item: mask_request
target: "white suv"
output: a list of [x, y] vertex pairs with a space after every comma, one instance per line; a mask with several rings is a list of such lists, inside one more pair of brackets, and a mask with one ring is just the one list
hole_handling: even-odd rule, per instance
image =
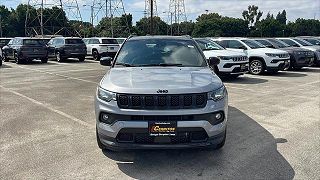
[[195, 40], [203, 51], [203, 52], [207, 59], [211, 57], [216, 57], [220, 59], [220, 63], [214, 69], [217, 75], [222, 76], [226, 76], [230, 77], [235, 78], [248, 72], [249, 60], [246, 54], [242, 52], [227, 50], [221, 46], [209, 39], [205, 38], [196, 38]]
[[234, 51], [244, 52], [249, 58], [249, 72], [256, 75], [261, 74], [266, 70], [270, 72], [276, 72], [284, 69], [289, 66], [290, 58], [288, 52], [281, 50], [276, 49], [268, 48], [252, 39], [244, 38], [218, 38], [213, 40], [222, 46], [230, 50], [236, 50]]
[[114, 57], [117, 52], [118, 51], [120, 46], [115, 38], [101, 37], [95, 37], [91, 38], [84, 38], [83, 40], [85, 43], [87, 47], [87, 54], [90, 55], [95, 59], [93, 60], [100, 60], [100, 58], [105, 56]]
[[291, 46], [292, 47], [300, 47], [305, 49], [310, 50], [314, 52], [315, 60], [314, 59], [314, 64], [319, 66], [320, 64], [320, 46], [314, 45], [302, 39], [298, 38], [276, 38], [279, 40]]

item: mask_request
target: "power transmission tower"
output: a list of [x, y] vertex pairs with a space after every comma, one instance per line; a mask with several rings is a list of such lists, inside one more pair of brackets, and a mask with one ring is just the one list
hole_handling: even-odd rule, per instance
[[150, 19], [150, 25], [149, 23], [144, 25], [145, 32], [149, 32], [152, 36], [154, 34], [154, 30], [159, 30], [159, 24], [156, 22], [154, 22], [154, 17], [157, 16], [158, 16], [157, 8], [157, 4], [156, 0], [145, 0], [145, 18]]
[[[145, 17], [147, 18], [151, 16], [151, 9], [153, 12], [153, 16], [158, 16], [157, 9], [157, 4], [156, 0], [145, 0]], [[151, 1], [154, 1], [152, 2], [153, 8], [151, 8]]]
[[82, 22], [82, 18], [77, 0], [28, 0], [27, 12], [25, 22], [25, 36], [37, 36], [54, 35], [58, 34], [68, 36], [82, 36], [79, 32], [72, 28], [68, 24], [68, 20], [75, 20], [81, 23]]
[[170, 0], [169, 7], [168, 20], [169, 18], [172, 23], [171, 24], [171, 35], [179, 35], [182, 33], [180, 25], [181, 22], [186, 22], [187, 20], [187, 18], [185, 10], [185, 5], [184, 0]]
[[[122, 34], [130, 34], [130, 29], [128, 20], [126, 15], [124, 4], [122, 0], [93, 0], [92, 10], [91, 17], [91, 22], [93, 22], [93, 19], [96, 19], [98, 23], [104, 16], [108, 22], [109, 26], [108, 24], [106, 27], [102, 27], [113, 37], [117, 34], [121, 33]], [[124, 21], [125, 25], [119, 25], [114, 22], [114, 18], [123, 16], [124, 14]]]

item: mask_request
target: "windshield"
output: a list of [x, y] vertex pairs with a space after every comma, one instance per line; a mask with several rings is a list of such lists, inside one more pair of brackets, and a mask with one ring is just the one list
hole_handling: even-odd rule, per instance
[[223, 50], [225, 49], [216, 43], [212, 41], [205, 39], [196, 39], [196, 41], [200, 47], [203, 51], [208, 50]]
[[23, 41], [23, 45], [44, 45], [44, 43], [42, 39], [24, 39]]
[[66, 39], [65, 42], [67, 44], [84, 44], [84, 42], [80, 39]]
[[281, 39], [279, 40], [287, 44], [292, 47], [300, 47], [300, 45], [293, 41], [288, 39]]
[[114, 44], [118, 45], [118, 43], [116, 39], [102, 39], [102, 44]]
[[261, 44], [267, 47], [269, 47], [273, 48], [273, 44], [266, 40], [262, 40], [258, 39], [260, 40], [254, 40]]
[[166, 39], [143, 39], [141, 40], [130, 40], [125, 43], [119, 53], [117, 57], [115, 65], [137, 66], [159, 66], [164, 64], [171, 65], [175, 65], [193, 67], [202, 67], [207, 65], [204, 58], [192, 40]]
[[269, 41], [270, 41], [278, 46], [280, 48], [284, 48], [289, 47], [291, 46], [283, 42], [276, 39], [269, 39]]
[[314, 46], [312, 44], [303, 40], [299, 39], [293, 39], [299, 43], [303, 46]]
[[314, 45], [320, 45], [320, 40], [312, 39], [303, 39], [306, 41]]
[[256, 41], [252, 40], [240, 40], [251, 48], [254, 49], [261, 48], [265, 48], [265, 46], [261, 44]]

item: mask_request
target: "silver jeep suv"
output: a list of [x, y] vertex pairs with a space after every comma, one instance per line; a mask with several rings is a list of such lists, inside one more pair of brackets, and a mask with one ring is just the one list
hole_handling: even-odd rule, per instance
[[219, 64], [219, 58], [213, 58], [206, 59], [197, 43], [190, 37], [144, 36], [146, 37], [131, 37], [126, 40], [114, 59], [107, 57], [101, 59], [100, 63], [107, 66], [111, 64], [111, 68], [100, 82], [95, 99], [96, 127], [97, 141], [100, 148], [113, 150], [122, 149], [151, 149], [205, 147], [220, 148], [225, 144], [228, 107], [227, 89], [210, 67]]

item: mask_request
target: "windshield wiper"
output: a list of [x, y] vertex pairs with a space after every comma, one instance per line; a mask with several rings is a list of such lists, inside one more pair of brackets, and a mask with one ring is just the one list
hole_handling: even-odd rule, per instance
[[117, 63], [114, 65], [118, 65], [128, 67], [136, 67], [136, 66], [131, 64], [125, 63]]
[[175, 66], [182, 67], [183, 65], [184, 64], [174, 63], [161, 63], [157, 64], [143, 64], [138, 66], [141, 66], [145, 67], [150, 66], [165, 66], [163, 67], [170, 66]]

